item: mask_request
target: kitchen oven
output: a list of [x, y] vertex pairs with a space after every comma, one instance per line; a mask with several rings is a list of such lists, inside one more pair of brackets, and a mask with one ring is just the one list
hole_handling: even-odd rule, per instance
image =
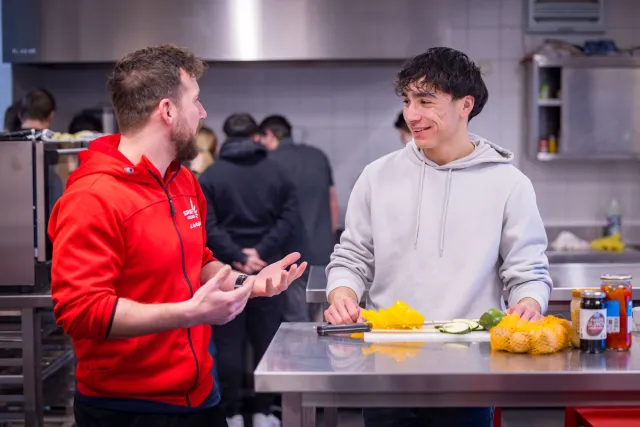
[[88, 148], [89, 143], [98, 135], [89, 133], [72, 135], [55, 133], [49, 130], [25, 130], [0, 134], [0, 292], [9, 291], [9, 287], [21, 292], [47, 290], [50, 282], [50, 268], [52, 256], [52, 246], [47, 233], [47, 226], [50, 214], [55, 203], [62, 194], [69, 174], [79, 164], [78, 153]]

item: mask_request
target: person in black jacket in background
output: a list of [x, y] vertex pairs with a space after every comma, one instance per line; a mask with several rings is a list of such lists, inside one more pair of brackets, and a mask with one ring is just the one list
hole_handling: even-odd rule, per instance
[[[280, 166], [267, 157], [267, 149], [258, 143], [259, 131], [256, 121], [249, 114], [234, 114], [225, 121], [223, 129], [227, 139], [221, 147], [218, 160], [201, 174], [200, 183], [208, 203], [206, 225], [208, 246], [221, 262], [228, 263], [247, 274], [255, 273], [268, 264], [283, 257], [289, 241], [298, 233], [303, 232], [295, 189]], [[280, 324], [280, 316], [274, 316], [274, 311], [282, 309], [282, 295], [275, 298], [255, 298], [250, 300], [246, 308], [237, 318], [223, 326], [215, 326], [213, 335], [218, 354], [217, 369], [222, 390], [222, 404], [226, 412], [230, 427], [243, 426], [241, 403], [244, 369], [244, 344], [247, 337], [251, 343], [254, 351], [254, 368], [262, 357]], [[256, 396], [252, 426], [259, 427], [279, 426], [280, 422], [271, 412], [270, 407], [273, 402], [273, 396], [261, 394]]]
[[[316, 147], [294, 142], [292, 135], [292, 125], [283, 115], [272, 115], [265, 118], [259, 126], [261, 134], [260, 142], [269, 150], [269, 156], [282, 167], [296, 188], [301, 217], [306, 233], [306, 241], [300, 241], [288, 250], [302, 253], [303, 259], [313, 266], [324, 266], [328, 264], [335, 245], [339, 211], [336, 189], [334, 185], [332, 169], [329, 160], [323, 151]], [[306, 303], [306, 285], [310, 268], [300, 279], [296, 280], [284, 294], [283, 320], [287, 322], [306, 322], [314, 320], [321, 312], [321, 304], [311, 305]]]

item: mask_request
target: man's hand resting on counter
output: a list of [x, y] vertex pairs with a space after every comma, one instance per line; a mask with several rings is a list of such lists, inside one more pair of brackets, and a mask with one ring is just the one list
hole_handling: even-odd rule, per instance
[[351, 324], [365, 322], [361, 315], [362, 311], [357, 301], [357, 296], [350, 288], [344, 287], [340, 287], [335, 289], [330, 293], [328, 298], [330, 306], [324, 313], [326, 321], [331, 324]]
[[519, 315], [522, 319], [532, 321], [538, 320], [542, 317], [541, 312], [541, 308], [539, 304], [536, 300], [532, 298], [526, 297], [521, 300], [514, 306], [507, 309], [506, 314], [515, 314]]

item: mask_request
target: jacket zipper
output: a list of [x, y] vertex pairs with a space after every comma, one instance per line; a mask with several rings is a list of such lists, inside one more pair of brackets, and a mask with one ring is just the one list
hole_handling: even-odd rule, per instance
[[[179, 239], [181, 250], [181, 262], [183, 275], [188, 286], [189, 287], [190, 297], [193, 297], [193, 288], [186, 271], [185, 256], [184, 244], [175, 218], [176, 212], [173, 202], [173, 200], [168, 190], [169, 185], [181, 170], [179, 168], [168, 181], [165, 187], [161, 181], [150, 169], [149, 172], [163, 189], [168, 199], [170, 207], [170, 211], [173, 224]], [[199, 364], [192, 340], [190, 328], [187, 328], [187, 336], [190, 348], [194, 358], [196, 370], [194, 382], [192, 386], [185, 396], [187, 406], [191, 406], [189, 395], [189, 392], [194, 389], [197, 384], [200, 372]]]

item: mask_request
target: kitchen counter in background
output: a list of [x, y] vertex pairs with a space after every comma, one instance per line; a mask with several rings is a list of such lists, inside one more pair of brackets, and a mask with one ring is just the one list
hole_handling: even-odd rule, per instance
[[[572, 290], [576, 288], [593, 287], [600, 287], [600, 277], [605, 274], [629, 274], [640, 281], [640, 259], [636, 262], [578, 262], [556, 263], [550, 262], [554, 258], [551, 252], [549, 269], [554, 285], [550, 298], [550, 309], [568, 308], [571, 297]], [[306, 291], [307, 301], [313, 303], [327, 303], [325, 291], [327, 284], [325, 272], [325, 266], [311, 266]], [[619, 256], [624, 259], [630, 260], [634, 257], [640, 257], [640, 253], [624, 253], [618, 254], [605, 254], [606, 257]], [[640, 282], [633, 286], [633, 301], [640, 301]], [[595, 254], [569, 255], [562, 253], [562, 256], [574, 257], [583, 256], [595, 260]]]
[[561, 264], [574, 264], [578, 263], [599, 264], [617, 264], [636, 263], [640, 264], [640, 251], [632, 247], [628, 247], [622, 252], [587, 251], [546, 251], [550, 266]]

